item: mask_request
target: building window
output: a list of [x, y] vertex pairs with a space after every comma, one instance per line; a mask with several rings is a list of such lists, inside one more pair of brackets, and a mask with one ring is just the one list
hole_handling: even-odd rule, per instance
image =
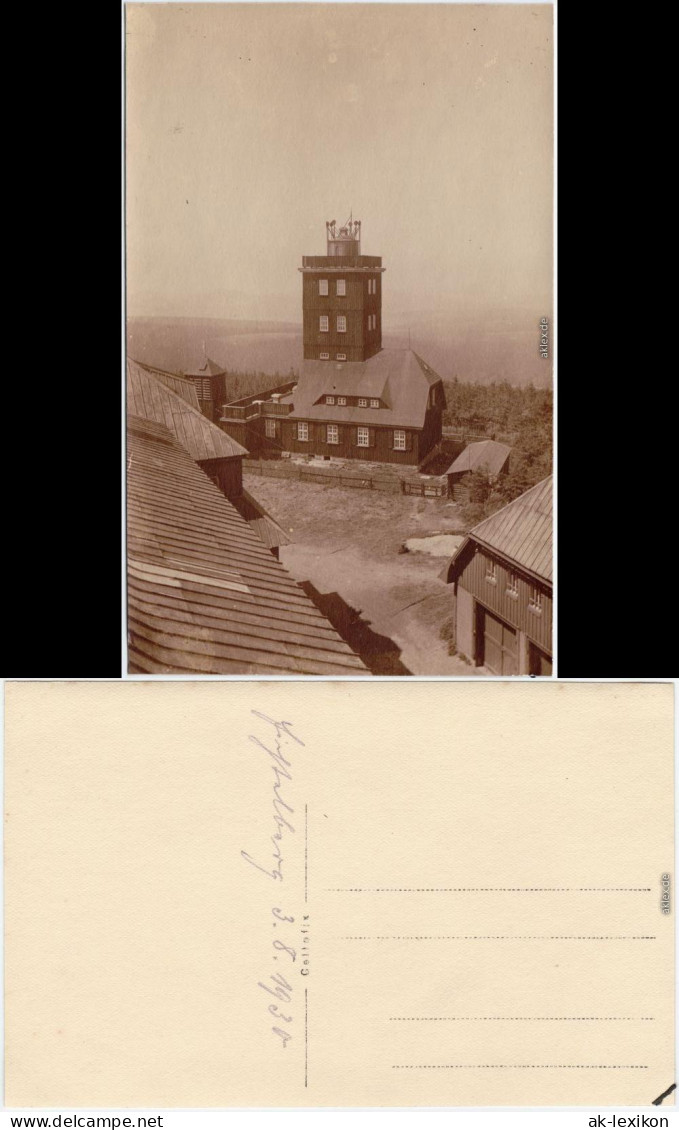
[[298, 441], [307, 442], [309, 437], [308, 434], [308, 423], [304, 422], [299, 422], [297, 425], [297, 437]]
[[368, 447], [369, 445], [369, 429], [360, 427], [357, 430], [357, 446]]
[[337, 353], [336, 355], [336, 359], [340, 361], [346, 361], [347, 358], [345, 353]]
[[329, 395], [325, 397], [325, 403], [330, 405], [334, 405], [335, 403], [335, 397], [333, 396], [329, 396]]
[[339, 444], [339, 430], [337, 425], [327, 425], [327, 444]]
[[329, 318], [326, 314], [326, 316], [319, 316], [319, 326], [320, 332], [329, 332]]
[[337, 318], [337, 332], [346, 332], [346, 316], [340, 314]]
[[321, 352], [320, 355], [320, 359], [329, 359], [329, 355], [330, 356], [328, 352]]
[[485, 578], [488, 583], [493, 584], [497, 584], [497, 567], [496, 562], [490, 559], [486, 559], [486, 567]]
[[518, 576], [514, 573], [509, 573], [507, 581], [506, 591], [507, 595], [514, 599], [518, 599], [519, 589]]
[[338, 397], [337, 400], [337, 404], [340, 405], [346, 405], [347, 401], [346, 397]]
[[266, 437], [271, 438], [275, 438], [276, 434], [276, 421], [272, 419], [265, 419], [265, 433]]
[[359, 398], [358, 401], [358, 406], [361, 407], [367, 407], [368, 402], [366, 398]]
[[406, 433], [402, 430], [394, 430], [394, 450], [406, 450]]
[[371, 399], [370, 402], [370, 407], [373, 408], [378, 408], [380, 407], [380, 403], [379, 399]]
[[324, 296], [328, 295], [328, 279], [319, 279], [319, 295]]
[[346, 280], [342, 279], [337, 279], [336, 286], [336, 292], [337, 296], [346, 296]]
[[530, 589], [528, 607], [529, 611], [535, 614], [542, 614], [542, 592], [536, 586], [531, 586]]

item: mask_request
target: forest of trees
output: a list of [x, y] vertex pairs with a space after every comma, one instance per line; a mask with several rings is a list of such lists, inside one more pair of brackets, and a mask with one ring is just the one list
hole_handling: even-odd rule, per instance
[[282, 374], [277, 371], [273, 374], [268, 374], [261, 372], [245, 372], [233, 370], [228, 371], [224, 379], [224, 403], [231, 403], [248, 396], [275, 388], [298, 378], [298, 373], [292, 369], [287, 373]]
[[521, 432], [522, 428], [547, 410], [551, 415], [552, 389], [537, 389], [533, 385], [515, 386], [506, 381], [487, 384], [465, 382], [455, 379], [443, 382], [447, 406], [443, 415], [443, 425], [473, 431], [500, 440], [504, 435]]

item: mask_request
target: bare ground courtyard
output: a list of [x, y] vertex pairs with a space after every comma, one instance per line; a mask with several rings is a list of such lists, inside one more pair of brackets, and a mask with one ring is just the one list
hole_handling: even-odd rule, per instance
[[441, 626], [452, 615], [452, 591], [440, 577], [448, 558], [419, 552], [402, 552], [407, 539], [462, 532], [463, 526], [457, 505], [445, 499], [416, 497], [303, 483], [289, 479], [272, 479], [253, 474], [244, 476], [245, 486], [293, 538], [293, 544], [281, 548], [281, 561], [376, 675], [449, 675], [466, 676], [481, 673], [459, 657], [448, 655], [448, 642], [440, 637]]

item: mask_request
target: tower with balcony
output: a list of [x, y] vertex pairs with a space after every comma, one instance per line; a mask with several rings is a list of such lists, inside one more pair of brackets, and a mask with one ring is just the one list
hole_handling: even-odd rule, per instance
[[326, 222], [327, 245], [326, 254], [321, 256], [303, 256], [301, 271], [303, 279], [303, 355], [305, 360], [363, 362], [382, 350], [381, 300], [383, 267], [381, 257], [361, 255], [361, 222], [350, 219], [339, 228], [335, 220]]

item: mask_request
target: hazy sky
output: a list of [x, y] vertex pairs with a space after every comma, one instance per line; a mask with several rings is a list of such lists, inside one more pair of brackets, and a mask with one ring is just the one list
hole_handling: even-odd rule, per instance
[[364, 4], [133, 4], [126, 7], [128, 295], [129, 314], [301, 319], [301, 256], [325, 253], [325, 220], [362, 219], [362, 253], [384, 256], [384, 315], [464, 304], [476, 308], [523, 305], [541, 314], [551, 309], [552, 117], [552, 5]]

